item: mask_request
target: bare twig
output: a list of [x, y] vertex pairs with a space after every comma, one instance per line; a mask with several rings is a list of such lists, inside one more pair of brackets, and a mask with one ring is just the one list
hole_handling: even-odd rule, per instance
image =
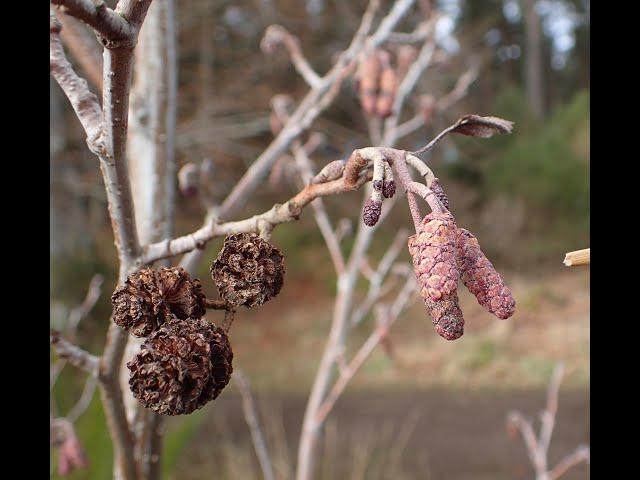
[[102, 91], [102, 67], [101, 46], [96, 40], [95, 36], [91, 34], [89, 30], [74, 18], [68, 15], [60, 13], [57, 18], [62, 24], [61, 38], [66, 47], [70, 50], [73, 56], [77, 61], [93, 86], [100, 92]]
[[391, 309], [385, 309], [380, 307], [377, 311], [377, 315], [384, 315], [376, 328], [360, 348], [346, 367], [317, 411], [315, 421], [317, 425], [322, 424], [350, 381], [383, 338], [388, 334], [388, 330], [398, 317], [406, 305], [411, 295], [415, 290], [415, 284], [409, 280], [398, 294]]
[[66, 416], [66, 417], [70, 422], [74, 422], [86, 411], [90, 404], [96, 389], [98, 380], [96, 376], [91, 376], [85, 381], [85, 386], [82, 393], [80, 398], [72, 408]]
[[390, 271], [391, 267], [405, 246], [408, 233], [405, 229], [401, 229], [396, 235], [392, 243], [383, 256], [377, 268], [369, 280], [370, 284], [366, 298], [357, 308], [352, 315], [350, 323], [352, 328], [360, 324], [381, 296], [383, 291], [382, 287], [384, 279]]
[[51, 329], [50, 334], [50, 342], [59, 358], [67, 360], [68, 362], [92, 375], [97, 375], [98, 369], [98, 358], [90, 353], [75, 345], [60, 336], [60, 332]]
[[258, 418], [257, 412], [251, 391], [249, 381], [241, 370], [236, 366], [234, 369], [233, 379], [241, 395], [244, 417], [250, 431], [252, 440], [260, 465], [265, 480], [275, 480], [272, 463]]
[[572, 453], [563, 458], [548, 474], [548, 480], [556, 480], [572, 467], [577, 465], [582, 462], [590, 462], [590, 448], [587, 446], [581, 445]]
[[67, 331], [74, 334], [80, 321], [85, 318], [93, 308], [100, 297], [101, 289], [104, 279], [102, 275], [96, 274], [91, 279], [84, 301], [70, 312], [68, 324], [66, 330]]
[[50, 72], [60, 86], [69, 100], [87, 135], [88, 143], [94, 143], [99, 141], [103, 134], [103, 115], [97, 97], [89, 89], [86, 81], [77, 75], [68, 61], [65, 55], [60, 38], [61, 25], [51, 11], [50, 20]]
[[[64, 12], [84, 22], [106, 39], [111, 42], [133, 41], [137, 32], [128, 21], [115, 11], [107, 7], [104, 1], [80, 0], [51, 0], [52, 4], [62, 7]], [[146, 3], [148, 8], [149, 1], [137, 3]], [[121, 4], [130, 2], [118, 2]]]
[[572, 467], [583, 461], [589, 461], [589, 446], [580, 446], [573, 452], [562, 459], [553, 469], [549, 470], [548, 465], [548, 453], [551, 437], [555, 424], [558, 406], [558, 396], [563, 373], [563, 365], [558, 363], [554, 369], [547, 393], [547, 401], [545, 410], [541, 414], [541, 428], [537, 438], [534, 432], [532, 422], [528, 420], [519, 412], [515, 411], [510, 413], [507, 418], [507, 425], [511, 432], [519, 431], [523, 437], [529, 458], [534, 468], [537, 480], [555, 480]]
[[262, 40], [261, 45], [262, 49], [267, 53], [273, 53], [277, 44], [283, 44], [290, 54], [292, 62], [297, 70], [311, 88], [315, 88], [319, 86], [321, 79], [316, 72], [312, 68], [303, 54], [299, 44], [299, 40], [291, 34], [283, 27], [279, 25], [270, 25], [267, 29]]
[[231, 233], [261, 232], [266, 229], [270, 231], [279, 224], [293, 221], [298, 219], [304, 207], [317, 198], [325, 196], [343, 193], [357, 189], [371, 178], [366, 175], [359, 177], [354, 185], [347, 185], [343, 178], [324, 183], [308, 185], [296, 195], [283, 204], [276, 204], [268, 211], [244, 220], [222, 223], [214, 223], [213, 219], [203, 227], [193, 233], [167, 241], [151, 244], [144, 247], [144, 252], [140, 259], [140, 263], [147, 264], [160, 259], [170, 257], [196, 249], [202, 248], [206, 242], [216, 237], [227, 235]]

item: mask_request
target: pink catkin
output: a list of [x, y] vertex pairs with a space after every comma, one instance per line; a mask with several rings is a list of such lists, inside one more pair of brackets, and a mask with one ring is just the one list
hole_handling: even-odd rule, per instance
[[462, 336], [464, 329], [464, 321], [462, 312], [459, 306], [457, 292], [457, 283], [459, 275], [456, 260], [456, 237], [457, 229], [453, 216], [449, 213], [432, 213], [424, 217], [416, 234], [410, 237], [408, 243], [409, 251], [412, 257], [415, 275], [420, 287], [420, 293], [438, 334], [448, 340], [454, 340]]
[[409, 251], [412, 257], [415, 275], [420, 287], [420, 293], [423, 298], [438, 301], [456, 292], [459, 275], [456, 259], [456, 238], [457, 228], [453, 216], [449, 213], [436, 213], [432, 212], [424, 217], [416, 234], [410, 237], [408, 243]]
[[482, 251], [476, 237], [466, 229], [459, 228], [457, 235], [457, 247], [458, 267], [463, 282], [470, 292], [474, 294], [479, 304], [491, 313], [501, 319], [506, 319], [513, 315], [515, 308], [515, 300], [510, 290], [506, 285], [502, 278]]

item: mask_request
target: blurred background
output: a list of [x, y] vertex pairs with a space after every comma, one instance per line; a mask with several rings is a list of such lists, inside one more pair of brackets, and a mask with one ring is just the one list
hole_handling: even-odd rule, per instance
[[[392, 330], [393, 356], [378, 348], [352, 381], [328, 421], [320, 462], [321, 478], [533, 479], [523, 443], [506, 435], [505, 418], [515, 408], [533, 418], [544, 407], [546, 387], [556, 362], [566, 366], [555, 430], [548, 459], [553, 464], [580, 443], [589, 443], [589, 267], [567, 268], [561, 264], [565, 252], [589, 247], [589, 35], [589, 1], [575, 0], [440, 0], [434, 4], [445, 15], [436, 28], [448, 61], [429, 68], [420, 80], [417, 92], [441, 97], [474, 61], [479, 72], [464, 98], [401, 142], [399, 148], [415, 150], [463, 114], [495, 115], [516, 122], [513, 134], [485, 140], [449, 135], [426, 159], [446, 189], [458, 224], [475, 232], [488, 256], [512, 288], [518, 304], [515, 316], [503, 322], [492, 317], [465, 291], [460, 298], [467, 322], [463, 338], [448, 343], [436, 334], [420, 301], [404, 312]], [[298, 100], [309, 90], [284, 53], [266, 56], [258, 46], [267, 26], [277, 22], [298, 37], [306, 57], [320, 75], [330, 68], [335, 54], [348, 46], [366, 5], [365, 1], [300, 0], [182, 1], [176, 4], [178, 43], [178, 89], [177, 164], [212, 159], [218, 180], [215, 194], [220, 201], [272, 139], [270, 100], [282, 92]], [[236, 359], [251, 383], [279, 478], [290, 478], [305, 405], [330, 326], [336, 282], [326, 246], [309, 211], [298, 222], [280, 225], [271, 239], [286, 255], [286, 283], [280, 295], [260, 309], [239, 312], [231, 334]], [[76, 340], [93, 352], [101, 351], [111, 309], [109, 298], [117, 277], [117, 260], [97, 159], [87, 149], [83, 131], [56, 82], [50, 81], [50, 276], [51, 324], [64, 327], [73, 308], [80, 304], [95, 273], [105, 278], [96, 305], [78, 327]], [[216, 401], [193, 415], [168, 420], [163, 469], [167, 479], [261, 479], [236, 387], [232, 383]], [[311, 156], [318, 167], [371, 143], [353, 80], [347, 80], [334, 104], [314, 123], [312, 130], [326, 134], [327, 142]], [[90, 468], [74, 472], [71, 478], [110, 479], [111, 449], [97, 393], [77, 422], [77, 432], [89, 456]], [[285, 173], [269, 177], [238, 216], [244, 218], [289, 198], [298, 190]], [[51, 393], [52, 411], [67, 411], [81, 395], [85, 379], [71, 367], [62, 370]], [[412, 228], [405, 205], [398, 205], [375, 237], [368, 257], [378, 260], [400, 227]], [[181, 235], [201, 226], [203, 211], [197, 201], [178, 195], [175, 231]], [[360, 221], [359, 192], [325, 200], [332, 218]], [[207, 269], [223, 244], [221, 239], [208, 243], [198, 273], [209, 296], [216, 294]], [[582, 464], [562, 478], [589, 478], [588, 467]], [[416, 8], [399, 29], [409, 32], [420, 13]], [[371, 330], [365, 321], [352, 341], [361, 343]], [[406, 250], [399, 259], [409, 262]]]

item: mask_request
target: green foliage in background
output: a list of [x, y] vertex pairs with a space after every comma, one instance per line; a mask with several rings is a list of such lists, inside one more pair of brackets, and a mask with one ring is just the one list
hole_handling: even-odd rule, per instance
[[[589, 93], [583, 91], [576, 94], [570, 102], [556, 108], [549, 118], [539, 122], [535, 122], [523, 112], [500, 112], [507, 118], [517, 118], [515, 134], [510, 140], [488, 163], [486, 171], [486, 187], [491, 191], [498, 191], [521, 196], [529, 203], [560, 216], [586, 221], [589, 215]], [[520, 96], [510, 92], [504, 100], [512, 106], [511, 100]], [[520, 98], [515, 105], [527, 105]]]
[[[558, 105], [545, 119], [535, 119], [529, 110], [523, 92], [517, 88], [508, 88], [499, 95], [493, 114], [516, 122], [513, 135], [499, 136], [481, 144], [474, 139], [456, 137], [454, 141], [459, 153], [457, 160], [441, 168], [448, 177], [456, 180], [467, 188], [479, 192], [479, 200], [473, 207], [478, 215], [486, 214], [492, 200], [502, 196], [524, 206], [524, 218], [517, 241], [508, 252], [501, 248], [501, 256], [510, 255], [504, 261], [513, 265], [514, 259], [523, 262], [551, 258], [555, 261], [559, 253], [588, 244], [589, 238], [590, 199], [589, 168], [590, 153], [589, 144], [590, 127], [589, 110], [589, 91], [579, 91], [568, 102]], [[488, 244], [486, 250], [493, 252], [492, 245]]]

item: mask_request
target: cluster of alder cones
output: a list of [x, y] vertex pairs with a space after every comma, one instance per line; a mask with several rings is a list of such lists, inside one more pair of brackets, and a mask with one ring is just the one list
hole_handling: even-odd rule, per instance
[[256, 234], [242, 233], [227, 236], [222, 249], [210, 268], [211, 276], [223, 300], [223, 306], [206, 299], [199, 280], [191, 277], [185, 270], [179, 267], [153, 269], [145, 268], [130, 275], [124, 283], [116, 289], [112, 296], [114, 322], [135, 336], [146, 338], [139, 353], [127, 364], [130, 374], [129, 384], [134, 396], [146, 407], [165, 415], [189, 414], [217, 397], [229, 382], [232, 371], [233, 352], [227, 335], [228, 324], [224, 329], [204, 319], [207, 308], [221, 308], [231, 313], [239, 306], [252, 307], [261, 305], [280, 293], [284, 278], [284, 257], [278, 249]]
[[[414, 271], [424, 303], [438, 334], [449, 341], [460, 338], [464, 332], [464, 320], [457, 293], [458, 283], [460, 279], [477, 300], [480, 305], [500, 319], [507, 319], [515, 313], [515, 300], [510, 290], [500, 275], [482, 251], [476, 237], [466, 229], [458, 227], [453, 216], [449, 210], [449, 200], [437, 178], [433, 178], [429, 186], [433, 196], [428, 200], [433, 211], [424, 217], [416, 227], [416, 233], [408, 238], [408, 249], [413, 261]], [[390, 198], [395, 192], [395, 183], [390, 175], [391, 169], [385, 161], [383, 180], [376, 180], [374, 175], [373, 190], [371, 196], [363, 206], [363, 222], [370, 227], [376, 224], [380, 216], [383, 198]]]

